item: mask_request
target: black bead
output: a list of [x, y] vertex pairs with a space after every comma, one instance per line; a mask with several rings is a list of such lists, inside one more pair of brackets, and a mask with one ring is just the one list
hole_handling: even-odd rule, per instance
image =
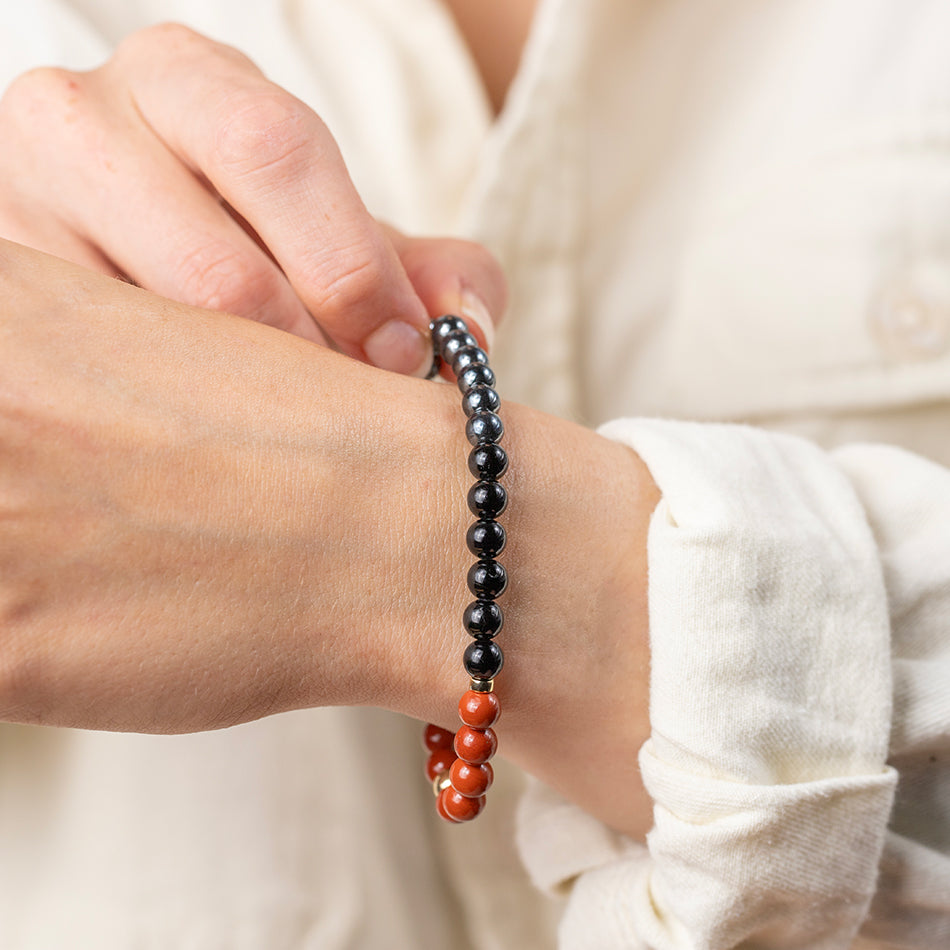
[[433, 320], [430, 324], [430, 332], [437, 345], [447, 336], [451, 333], [460, 330], [468, 333], [468, 328], [464, 320], [457, 316], [451, 315], [445, 315]]
[[495, 412], [481, 412], [474, 415], [467, 420], [465, 428], [466, 435], [471, 444], [475, 445], [489, 443], [499, 443], [504, 433], [504, 428], [502, 420]]
[[468, 331], [454, 331], [441, 340], [440, 352], [443, 358], [447, 363], [451, 364], [457, 352], [464, 348], [477, 348], [477, 340]]
[[506, 538], [505, 530], [500, 524], [491, 520], [479, 520], [470, 526], [466, 535], [466, 542], [469, 549], [473, 554], [482, 559], [494, 557], [504, 549]]
[[484, 364], [473, 364], [465, 369], [458, 377], [457, 383], [460, 390], [464, 395], [468, 390], [478, 386], [484, 386], [493, 387], [496, 381], [495, 376], [490, 367]]
[[485, 411], [497, 412], [500, 407], [501, 400], [496, 391], [488, 386], [477, 386], [466, 393], [462, 400], [462, 407], [466, 416], [470, 417], [478, 412]]
[[484, 600], [476, 600], [465, 609], [463, 616], [463, 623], [467, 631], [474, 637], [494, 637], [502, 628], [504, 620], [501, 608], [492, 601]]
[[475, 446], [470, 453], [468, 460], [468, 467], [474, 477], [486, 480], [497, 479], [504, 475], [508, 467], [508, 457], [504, 449], [498, 445], [489, 443]]
[[482, 364], [487, 365], [488, 361], [487, 353], [476, 345], [474, 346], [466, 346], [457, 350], [452, 360], [452, 367], [453, 373], [457, 376], [463, 371], [471, 365]]
[[475, 562], [468, 571], [467, 580], [468, 586], [474, 596], [482, 600], [492, 600], [502, 595], [506, 590], [508, 583], [507, 573], [504, 567], [495, 560], [483, 560]]
[[481, 519], [492, 519], [498, 516], [506, 509], [508, 500], [506, 491], [497, 481], [478, 481], [469, 489], [467, 500], [470, 510]]
[[464, 667], [469, 676], [476, 679], [491, 679], [496, 676], [503, 666], [504, 658], [502, 650], [493, 640], [478, 638], [469, 644], [464, 653]]

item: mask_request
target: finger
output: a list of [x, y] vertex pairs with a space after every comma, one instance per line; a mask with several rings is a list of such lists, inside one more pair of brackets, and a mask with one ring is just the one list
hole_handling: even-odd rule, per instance
[[208, 179], [219, 194], [252, 226], [274, 257], [308, 310], [344, 351], [394, 370], [415, 371], [427, 358], [427, 316], [392, 246], [366, 209], [351, 182], [336, 143], [316, 113], [268, 80], [242, 56], [176, 25], [141, 32], [123, 44], [111, 67], [125, 75], [133, 100], [154, 131], [185, 164]]
[[126, 278], [120, 267], [89, 242], [81, 238], [67, 226], [58, 220], [42, 216], [19, 214], [16, 209], [6, 208], [0, 214], [0, 238], [28, 247], [108, 276]]
[[[9, 237], [106, 274], [121, 274], [142, 286], [183, 303], [242, 314], [320, 342], [325, 339], [278, 267], [167, 149], [116, 94], [116, 87], [105, 83], [102, 71], [86, 74], [42, 68], [21, 76], [3, 99], [0, 117], [8, 138], [20, 145], [1, 157], [7, 171], [23, 184], [12, 195], [18, 205], [0, 213]], [[36, 136], [36, 127], [46, 130], [48, 135]]]
[[[37, 128], [48, 128], [54, 132], [68, 126], [56, 104], [57, 97], [71, 97], [72, 89], [67, 71], [45, 68], [33, 70], [18, 77], [8, 86], [0, 100], [0, 129], [4, 146], [0, 151], [0, 180], [13, 186], [0, 190], [0, 238], [41, 251], [109, 276], [116, 276], [119, 270], [109, 258], [71, 227], [61, 213], [64, 204], [55, 197], [63, 177], [61, 168], [49, 168], [44, 153], [43, 135], [37, 135]], [[59, 157], [69, 150], [53, 149]]]
[[276, 262], [219, 200], [146, 129], [109, 135], [109, 202], [94, 208], [86, 203], [77, 209], [76, 226], [103, 248], [136, 283], [186, 304], [235, 313], [324, 344], [326, 338]]
[[507, 300], [507, 286], [501, 267], [489, 251], [477, 243], [449, 238], [421, 238], [407, 237], [394, 228], [384, 225], [385, 230], [398, 254], [409, 279], [431, 318], [446, 314], [454, 314], [464, 318], [483, 347], [489, 351], [494, 341], [495, 324], [504, 316]]

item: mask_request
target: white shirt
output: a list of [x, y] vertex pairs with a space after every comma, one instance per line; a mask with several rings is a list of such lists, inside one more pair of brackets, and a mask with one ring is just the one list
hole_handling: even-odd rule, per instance
[[[559, 941], [564, 948], [929, 947], [950, 942], [950, 472], [950, 326], [950, 176], [947, 172], [950, 6], [897, 0], [548, 0], [542, 5], [503, 115], [494, 125], [472, 63], [447, 14], [432, 0], [269, 0], [241, 6], [221, 0], [46, 0], [0, 10], [0, 62], [8, 77], [45, 60], [81, 69], [102, 60], [122, 34], [159, 19], [178, 19], [242, 49], [324, 116], [371, 211], [411, 231], [462, 233], [487, 242], [507, 267], [513, 301], [494, 356], [508, 396], [594, 425], [640, 452], [664, 494], [650, 529], [651, 739], [637, 755], [657, 809], [647, 849], [625, 840], [539, 786], [528, 792], [517, 822], [522, 856], [535, 882], [567, 899]], [[0, 747], [0, 947], [135, 947], [547, 947], [555, 941], [548, 911], [526, 885], [510, 851], [509, 807], [519, 783], [511, 772], [475, 830], [436, 827], [414, 757], [415, 727], [370, 711], [328, 710], [290, 714], [215, 735], [161, 738], [1, 728]], [[362, 777], [381, 760], [394, 768], [388, 812]]]

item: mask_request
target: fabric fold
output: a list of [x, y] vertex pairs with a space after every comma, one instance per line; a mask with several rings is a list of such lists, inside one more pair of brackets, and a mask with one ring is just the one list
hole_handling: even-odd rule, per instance
[[[651, 737], [640, 752], [642, 778], [655, 803], [655, 825], [648, 837], [649, 856], [635, 846], [602, 848], [602, 864], [580, 871], [572, 888], [560, 936], [565, 949], [640, 947], [724, 949], [743, 946], [844, 950], [851, 945], [873, 896], [897, 776], [886, 764], [891, 720], [890, 623], [878, 550], [861, 503], [831, 456], [807, 441], [741, 426], [707, 425], [657, 420], [621, 420], [602, 427], [601, 434], [631, 446], [647, 463], [664, 496], [651, 521], [648, 541], [651, 656]], [[560, 813], [573, 829], [576, 853], [595, 838], [576, 813]]]

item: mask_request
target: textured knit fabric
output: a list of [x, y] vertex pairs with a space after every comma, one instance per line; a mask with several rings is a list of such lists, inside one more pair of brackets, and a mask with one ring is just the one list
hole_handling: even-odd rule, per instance
[[[0, 727], [0, 946], [7, 950], [174, 948], [473, 948], [834, 950], [950, 947], [950, 471], [950, 296], [950, 5], [930, 0], [543, 0], [505, 111], [493, 122], [471, 59], [445, 11], [433, 0], [42, 0], [0, 6], [0, 85], [34, 65], [95, 66], [129, 30], [173, 18], [242, 49], [325, 118], [371, 211], [410, 231], [460, 233], [486, 242], [504, 263], [513, 301], [493, 358], [508, 397], [591, 424], [640, 453], [664, 494], [649, 531], [652, 737], [637, 754], [656, 815], [646, 846], [625, 839], [538, 784], [521, 800], [516, 836], [528, 874], [556, 900], [549, 908], [531, 888], [512, 851], [520, 776], [506, 769], [478, 828], [439, 827], [418, 771], [418, 726], [369, 710], [310, 710], [207, 736], [157, 738]], [[363, 776], [383, 763], [391, 775], [384, 805]]]

